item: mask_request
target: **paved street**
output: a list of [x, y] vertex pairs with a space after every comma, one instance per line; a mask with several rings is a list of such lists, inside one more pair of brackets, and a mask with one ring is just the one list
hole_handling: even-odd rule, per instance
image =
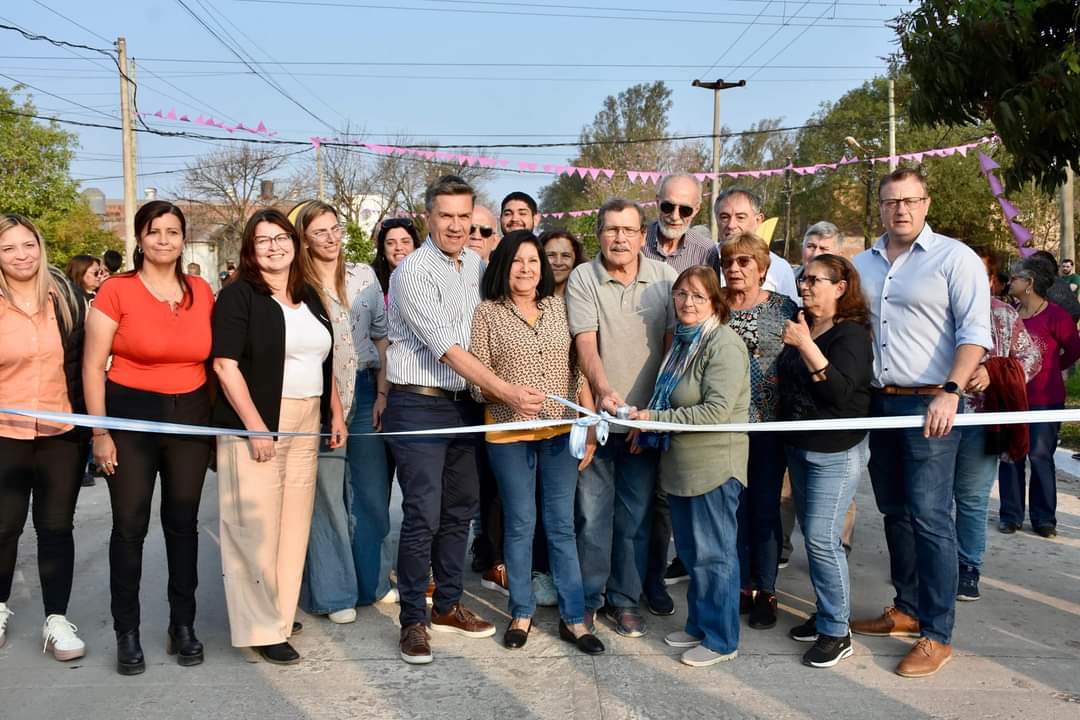
[[[931, 718], [1079, 718], [1080, 707], [1080, 480], [1063, 473], [1059, 487], [1059, 537], [1046, 541], [1027, 531], [1004, 537], [991, 528], [980, 602], [958, 606], [954, 660], [935, 678], [905, 681], [891, 672], [909, 641], [855, 637], [856, 655], [832, 670], [813, 670], [798, 663], [805, 647], [786, 638], [786, 630], [812, 611], [812, 596], [799, 535], [791, 565], [780, 575], [781, 622], [771, 631], [744, 628], [737, 661], [703, 669], [683, 667], [661, 637], [683, 623], [685, 584], [676, 587], [677, 615], [651, 621], [648, 636], [634, 641], [619, 637], [605, 625], [601, 632], [610, 653], [594, 659], [580, 654], [558, 639], [555, 609], [543, 609], [525, 650], [508, 652], [498, 642], [507, 619], [504, 597], [481, 589], [477, 575], [467, 576], [467, 604], [499, 625], [497, 637], [477, 641], [434, 635], [435, 663], [411, 668], [397, 659], [396, 605], [361, 609], [356, 624], [339, 627], [319, 618], [301, 617], [306, 630], [294, 640], [305, 661], [291, 668], [247, 663], [229, 644], [218, 553], [216, 483], [209, 476], [202, 513], [198, 633], [206, 645], [207, 662], [196, 668], [180, 668], [163, 652], [167, 620], [163, 544], [156, 518], [147, 542], [143, 583], [143, 644], [149, 666], [145, 674], [130, 679], [116, 675], [107, 578], [108, 499], [105, 484], [83, 490], [77, 516], [77, 570], [69, 616], [90, 648], [86, 658], [64, 665], [41, 653], [41, 614], [32, 529], [24, 533], [11, 605], [14, 609], [7, 646], [0, 650], [0, 718], [25, 720], [69, 718], [424, 718], [559, 718]], [[881, 522], [867, 481], [860, 489], [858, 526], [851, 568], [855, 615], [877, 614], [892, 598]], [[989, 523], [996, 527], [996, 492]], [[1076, 463], [1063, 463], [1062, 468], [1080, 474]]]

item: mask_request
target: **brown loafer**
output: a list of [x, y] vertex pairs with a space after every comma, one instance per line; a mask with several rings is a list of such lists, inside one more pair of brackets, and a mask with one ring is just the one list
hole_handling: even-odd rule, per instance
[[451, 633], [471, 638], [480, 638], [489, 637], [495, 634], [496, 629], [493, 624], [483, 620], [459, 603], [453, 605], [447, 613], [439, 614], [432, 610], [430, 627], [433, 631]]
[[900, 637], [920, 637], [920, 622], [915, 618], [894, 607], [886, 607], [880, 617], [867, 620], [858, 620], [850, 622], [850, 628], [852, 632], [862, 635], [883, 637], [887, 636]]
[[400, 656], [406, 663], [419, 665], [431, 663], [433, 659], [427, 629], [422, 623], [416, 623], [402, 627], [400, 639]]
[[895, 674], [908, 678], [918, 678], [930, 676], [939, 671], [952, 657], [951, 645], [937, 642], [925, 637], [921, 637], [897, 666]]

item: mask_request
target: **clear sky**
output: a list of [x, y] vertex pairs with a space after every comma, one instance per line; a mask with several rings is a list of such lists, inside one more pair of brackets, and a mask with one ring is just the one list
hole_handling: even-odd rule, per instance
[[[782, 116], [788, 125], [801, 125], [818, 107], [884, 70], [884, 57], [896, 50], [894, 35], [885, 23], [908, 5], [900, 2], [735, 0], [648, 2], [644, 0], [507, 0], [159, 0], [131, 1], [15, 0], [0, 7], [0, 22], [66, 41], [107, 49], [122, 35], [136, 64], [140, 111], [171, 110], [255, 127], [261, 120], [281, 138], [302, 140], [348, 127], [365, 130], [370, 142], [391, 142], [399, 136], [444, 143], [572, 142], [597, 112], [604, 97], [636, 83], [664, 79], [673, 90], [672, 134], [706, 134], [712, 127], [712, 92], [690, 87], [692, 78], [748, 80], [748, 87], [723, 92], [723, 123], [737, 131], [762, 118]], [[94, 52], [61, 48], [0, 30], [0, 84], [10, 88], [14, 79], [35, 86], [34, 101], [47, 114], [73, 120], [119, 125], [119, 78], [110, 60]], [[70, 127], [79, 133], [80, 145], [72, 175], [113, 198], [121, 195], [120, 132]], [[167, 194], [180, 187], [180, 174], [147, 175], [180, 168], [216, 143], [139, 134], [139, 189], [154, 185]], [[499, 173], [484, 189], [494, 199], [516, 188], [535, 193], [551, 176]], [[566, 162], [574, 148], [484, 151], [511, 161]], [[256, 75], [190, 14], [183, 4], [248, 59], [284, 94]], [[228, 132], [147, 119], [161, 130], [195, 130], [229, 138]]]

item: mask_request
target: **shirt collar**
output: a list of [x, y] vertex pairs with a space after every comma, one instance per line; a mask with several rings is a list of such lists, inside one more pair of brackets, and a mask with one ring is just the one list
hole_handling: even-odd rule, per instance
[[[912, 243], [912, 247], [918, 247], [924, 251], [930, 250], [938, 241], [938, 236], [933, 231], [929, 223], [924, 223], [924, 227]], [[881, 235], [870, 249], [877, 255], [885, 256], [887, 247], [886, 242], [888, 237], [887, 233]]]
[[456, 269], [456, 261], [464, 263], [468, 249], [464, 246], [456, 257], [450, 257], [437, 246], [429, 234], [422, 246], [439, 259], [446, 264]]
[[686, 233], [678, 239], [674, 252], [665, 255], [659, 248], [659, 238], [660, 234], [659, 221], [654, 221], [650, 226], [646, 238], [646, 243], [651, 250], [661, 257], [676, 257], [682, 254], [685, 250], [687, 237]]
[[[653, 261], [648, 258], [640, 251], [638, 257], [639, 263], [639, 267], [635, 282], [646, 283], [650, 283], [657, 279], [657, 275], [655, 269], [651, 263], [659, 261]], [[618, 281], [614, 280], [604, 266], [602, 253], [598, 253], [592, 262], [594, 270], [601, 284]]]

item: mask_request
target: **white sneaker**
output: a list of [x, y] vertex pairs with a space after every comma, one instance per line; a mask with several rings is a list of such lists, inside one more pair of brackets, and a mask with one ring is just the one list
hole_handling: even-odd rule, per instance
[[555, 584], [552, 575], [546, 573], [532, 572], [532, 583], [535, 600], [537, 605], [543, 607], [554, 607], [558, 605], [558, 598]]
[[54, 614], [47, 616], [43, 629], [43, 652], [51, 652], [57, 661], [68, 661], [82, 657], [85, 653], [85, 643], [76, 635], [77, 627], [67, 620], [65, 616]]
[[681, 662], [689, 666], [696, 667], [703, 667], [708, 666], [722, 662], [732, 660], [737, 657], [737, 650], [729, 653], [723, 654], [712, 651], [702, 645], [699, 645], [684, 652], [681, 657]]
[[665, 636], [664, 641], [668, 646], [678, 648], [691, 648], [699, 646], [703, 640], [680, 630], [671, 633]]
[[376, 599], [375, 604], [395, 604], [399, 602], [399, 595], [396, 587], [392, 587], [380, 598]]
[[6, 629], [9, 618], [14, 615], [14, 611], [8, 608], [7, 603], [0, 603], [0, 647], [4, 646], [6, 642]]
[[357, 613], [355, 608], [347, 608], [329, 613], [327, 616], [330, 621], [336, 624], [346, 624], [355, 622], [357, 618]]

